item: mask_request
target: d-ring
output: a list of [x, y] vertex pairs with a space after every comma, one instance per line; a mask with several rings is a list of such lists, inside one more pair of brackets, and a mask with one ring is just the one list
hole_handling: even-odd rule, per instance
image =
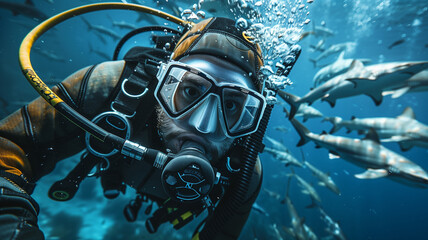
[[128, 78], [125, 78], [122, 83], [121, 88], [123, 93], [129, 97], [133, 98], [137, 98], [141, 97], [147, 93], [148, 89], [147, 86], [142, 93], [133, 95], [133, 94], [128, 93], [125, 89], [125, 84], [128, 80]]

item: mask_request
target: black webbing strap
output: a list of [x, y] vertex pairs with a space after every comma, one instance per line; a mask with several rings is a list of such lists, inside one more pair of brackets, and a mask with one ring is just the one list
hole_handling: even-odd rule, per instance
[[121, 83], [120, 90], [115, 98], [111, 104], [112, 111], [113, 109], [129, 117], [133, 117], [135, 114], [141, 99], [148, 91], [148, 86], [150, 82], [151, 78], [144, 70], [144, 63], [139, 62], [134, 69], [130, 76], [124, 79]]

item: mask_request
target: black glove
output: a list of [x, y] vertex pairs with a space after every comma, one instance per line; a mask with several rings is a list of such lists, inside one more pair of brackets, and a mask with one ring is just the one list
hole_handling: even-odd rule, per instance
[[[0, 239], [5, 240], [45, 240], [44, 236], [42, 232], [38, 227], [37, 222], [37, 217], [39, 210], [38, 204], [20, 187], [8, 177], [3, 174], [3, 177], [0, 177]], [[14, 175], [14, 177], [20, 178], [19, 177]]]

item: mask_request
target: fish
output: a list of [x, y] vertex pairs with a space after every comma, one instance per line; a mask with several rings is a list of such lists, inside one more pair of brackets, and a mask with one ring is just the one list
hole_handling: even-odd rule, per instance
[[398, 40], [394, 42], [387, 47], [388, 49], [392, 49], [394, 47], [404, 43], [405, 41], [404, 37], [403, 39]]
[[[311, 199], [316, 201], [317, 202], [321, 202], [321, 199], [314, 187], [305, 180], [298, 175], [294, 173], [294, 170], [291, 175], [290, 173], [290, 176], [294, 177], [298, 181], [299, 185], [302, 189], [302, 193], [311, 197]], [[313, 207], [311, 206], [313, 205], [309, 206], [307, 207]]]
[[317, 66], [318, 62], [334, 54], [339, 53], [345, 51], [350, 51], [355, 48], [356, 44], [355, 42], [343, 42], [345, 43], [341, 43], [332, 45], [324, 51], [314, 59], [308, 59], [312, 62], [313, 62], [315, 68]]
[[289, 149], [281, 142], [274, 139], [268, 136], [265, 136], [265, 140], [266, 139], [272, 144], [272, 148], [276, 150], [283, 151], [289, 153], [290, 153]]
[[[313, 118], [323, 118], [323, 114], [318, 110], [308, 105], [308, 103], [301, 103], [297, 109], [293, 117], [297, 116], [298, 117], [303, 117], [303, 122], [306, 122], [308, 119]], [[301, 98], [290, 93], [284, 91], [280, 91], [279, 96], [285, 101], [293, 108], [295, 105]], [[285, 107], [283, 107], [283, 111], [286, 113], [286, 117], [289, 117], [289, 113]]]
[[118, 40], [122, 38], [119, 34], [112, 30], [101, 25], [99, 25], [91, 24], [86, 18], [82, 17], [82, 19], [85, 23], [87, 26], [89, 30], [94, 30], [94, 31], [102, 34], [105, 35], [109, 36], [115, 40]]
[[52, 60], [58, 62], [66, 62], [66, 59], [57, 55], [52, 52], [43, 49], [37, 48], [33, 48], [34, 51], [50, 60]]
[[333, 180], [330, 175], [323, 172], [317, 168], [307, 161], [304, 161], [305, 166], [306, 166], [319, 181], [318, 184], [327, 188], [338, 195], [342, 195], [341, 194], [339, 189]]
[[386, 90], [382, 92], [383, 97], [384, 96], [391, 95], [391, 98], [396, 98], [400, 97], [406, 93], [415, 92], [428, 91], [428, 70], [424, 70], [420, 72], [411, 77], [405, 81], [403, 83], [401, 86], [397, 86], [394, 88], [390, 90]]
[[113, 18], [109, 15], [107, 15], [107, 16], [112, 24], [113, 26], [118, 27], [121, 29], [123, 29], [134, 30], [138, 28], [137, 26], [127, 21], [121, 20], [123, 21], [117, 21], [113, 20]]
[[49, 17], [44, 13], [36, 8], [32, 0], [26, 0], [25, 3], [18, 3], [14, 2], [0, 1], [0, 8], [11, 10], [14, 16], [21, 15], [22, 15], [28, 18], [39, 21], [43, 21], [47, 19]]
[[252, 210], [254, 210], [256, 212], [260, 213], [265, 216], [268, 217], [270, 216], [269, 213], [267, 213], [265, 209], [260, 206], [259, 204], [255, 203], [252, 206]]
[[270, 197], [277, 199], [275, 200], [279, 200], [281, 199], [281, 195], [279, 193], [269, 190], [265, 188], [263, 188], [263, 191], [267, 193]]
[[325, 43], [325, 39], [321, 39], [321, 41], [320, 39], [316, 45], [310, 45], [309, 47], [314, 51], [318, 51], [322, 52], [325, 51], [324, 45]]
[[274, 129], [283, 133], [287, 133], [289, 131], [287, 127], [280, 125], [282, 126], [275, 126]]
[[339, 240], [345, 240], [347, 239], [345, 235], [338, 222], [335, 221], [328, 215], [327, 214], [321, 206], [318, 206], [321, 216], [320, 217], [323, 222], [327, 225], [326, 230], [328, 233], [334, 237], [334, 239]]
[[278, 95], [290, 105], [289, 119], [292, 119], [296, 114], [302, 104], [306, 102], [309, 106], [315, 101], [324, 97], [330, 90], [334, 88], [342, 82], [346, 80], [350, 77], [358, 76], [364, 69], [364, 65], [358, 61], [354, 61], [349, 70], [345, 73], [337, 76], [333, 78], [321, 85], [311, 90], [306, 94], [302, 98], [285, 92], [286, 91], [278, 90]]
[[[293, 237], [295, 239], [308, 239], [308, 237], [304, 228], [304, 223], [305, 219], [300, 217], [294, 205], [288, 195], [289, 187], [288, 188], [287, 186], [287, 192], [285, 197], [282, 203], [286, 204], [288, 210], [289, 216], [291, 223], [291, 228], [286, 228], [288, 227], [283, 226], [283, 230]], [[288, 187], [289, 185], [290, 181], [291, 178], [289, 178], [288, 183]]]
[[282, 163], [286, 164], [284, 165], [286, 166], [293, 165], [299, 167], [303, 167], [303, 164], [299, 161], [292, 155], [289, 152], [281, 151], [274, 149], [266, 147], [265, 147], [263, 151], [269, 153], [276, 159]]
[[366, 118], [360, 119], [353, 117], [347, 121], [339, 117], [325, 118], [325, 121], [330, 121], [333, 125], [330, 134], [334, 133], [343, 127], [347, 128], [348, 133], [355, 130], [360, 134], [365, 133], [370, 129], [374, 129], [378, 135], [382, 142], [398, 142], [402, 151], [406, 151], [410, 149], [414, 146], [418, 146], [428, 148], [428, 126], [416, 120], [414, 112], [411, 107], [406, 107], [402, 113], [402, 114], [394, 118], [379, 117], [377, 118]]
[[[402, 87], [406, 85], [406, 80], [425, 69], [428, 68], [428, 61], [416, 61], [412, 62], [394, 62], [378, 64], [366, 66], [359, 72], [355, 72], [352, 74], [347, 74], [344, 81], [342, 81], [327, 91], [321, 100], [326, 101], [334, 108], [337, 99], [360, 95], [364, 94], [370, 97], [374, 102], [376, 106], [381, 105], [383, 98], [382, 92], [390, 89]], [[321, 87], [329, 82], [328, 80], [326, 83], [320, 86]]]
[[[323, 114], [318, 110], [313, 107], [310, 106], [306, 103], [302, 103], [304, 104], [301, 104], [295, 115], [295, 117], [303, 117], [303, 122], [306, 122], [308, 119], [313, 118], [322, 118], [323, 116]], [[284, 112], [286, 113], [286, 117], [288, 117], [288, 113], [289, 114], [285, 107], [283, 107]]]
[[314, 84], [314, 88], [329, 80], [335, 77], [348, 71], [354, 62], [354, 61], [358, 61], [362, 63], [364, 65], [372, 61], [369, 59], [344, 59], [344, 56], [345, 52], [343, 51], [336, 60], [336, 61], [331, 64], [324, 67], [318, 71], [315, 75], [313, 79]]
[[384, 177], [413, 187], [428, 188], [428, 174], [420, 166], [406, 158], [386, 148], [380, 144], [379, 137], [373, 129], [369, 130], [368, 134], [362, 139], [357, 139], [331, 135], [324, 132], [320, 134], [311, 133], [307, 128], [294, 118], [290, 121], [301, 138], [296, 146], [301, 146], [305, 144], [309, 141], [313, 141], [317, 146], [326, 148], [329, 152], [329, 158], [341, 158], [349, 162], [365, 169], [365, 172], [353, 175], [357, 178], [362, 179], [374, 179]]
[[276, 240], [283, 240], [283, 239], [276, 223], [275, 223], [271, 225], [271, 229], [272, 229]]

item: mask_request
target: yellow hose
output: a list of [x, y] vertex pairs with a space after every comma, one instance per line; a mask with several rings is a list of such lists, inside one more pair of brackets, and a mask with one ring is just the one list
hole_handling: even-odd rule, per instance
[[30, 51], [35, 41], [45, 32], [54, 26], [68, 19], [85, 13], [103, 10], [119, 9], [126, 10], [132, 10], [147, 13], [158, 16], [180, 25], [185, 26], [193, 23], [181, 19], [161, 11], [151, 8], [135, 4], [115, 3], [100, 3], [96, 4], [92, 4], [79, 7], [58, 14], [46, 20], [33, 29], [30, 33], [28, 33], [21, 44], [19, 51], [19, 60], [22, 72], [30, 83], [44, 99], [54, 106], [64, 101], [56, 95], [40, 78], [35, 72], [30, 61]]

